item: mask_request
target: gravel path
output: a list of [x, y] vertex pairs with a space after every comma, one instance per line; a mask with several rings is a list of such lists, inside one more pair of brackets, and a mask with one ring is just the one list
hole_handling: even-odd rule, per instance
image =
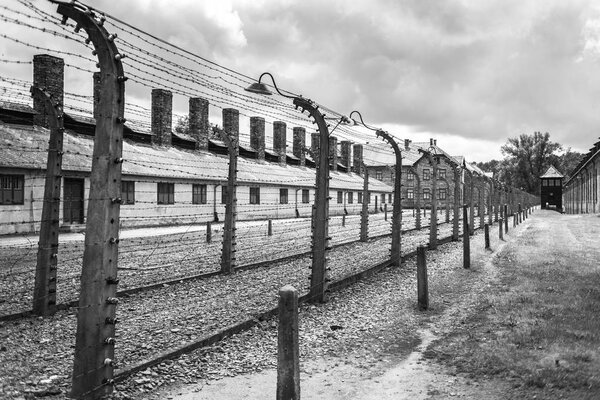
[[[174, 285], [144, 292], [124, 298], [117, 308], [118, 317], [122, 321], [117, 328], [116, 357], [119, 368], [155, 355], [161, 351], [195, 340], [230, 324], [238, 322], [276, 305], [278, 288], [286, 284], [297, 286], [301, 294], [307, 291], [310, 271], [310, 257], [303, 257], [291, 261], [277, 263], [264, 267], [238, 272], [229, 276], [215, 276], [208, 279]], [[27, 393], [36, 393], [37, 396], [55, 393], [60, 399], [68, 392], [73, 355], [76, 309], [69, 309], [47, 318], [32, 317], [10, 322], [0, 323], [0, 337], [3, 362], [0, 367], [2, 382], [0, 395], [10, 398], [19, 398]], [[389, 252], [390, 238], [385, 237], [364, 242], [355, 242], [332, 250], [329, 254], [332, 279], [337, 279], [385, 260]], [[408, 232], [402, 239], [403, 253], [414, 250], [417, 245], [428, 242], [428, 230]], [[450, 236], [451, 226], [446, 224], [439, 227], [439, 237]], [[142, 376], [159, 372], [150, 370], [141, 373]], [[181, 365], [177, 362], [167, 362], [162, 365]], [[250, 334], [261, 328], [253, 328]], [[337, 228], [332, 223], [332, 231]], [[171, 378], [162, 381], [169, 382]]]

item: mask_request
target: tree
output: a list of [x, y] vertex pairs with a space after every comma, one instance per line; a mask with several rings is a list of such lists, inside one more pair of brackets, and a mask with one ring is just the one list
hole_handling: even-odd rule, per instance
[[506, 144], [501, 147], [502, 154], [504, 155], [507, 163], [502, 166], [507, 169], [504, 174], [507, 179], [507, 183], [522, 189], [530, 193], [539, 193], [539, 178], [551, 164], [559, 164], [560, 156], [554, 153], [563, 149], [562, 146], [551, 141], [549, 133], [534, 132], [533, 135], [522, 134], [517, 138], [509, 138]]

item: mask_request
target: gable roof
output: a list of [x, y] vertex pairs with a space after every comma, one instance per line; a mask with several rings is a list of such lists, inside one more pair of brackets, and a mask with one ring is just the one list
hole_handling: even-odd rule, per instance
[[[228, 173], [228, 156], [210, 152], [173, 147], [161, 147], [126, 139], [123, 142], [123, 157], [122, 174], [126, 175], [162, 179], [177, 179], [226, 182]], [[42, 170], [46, 168], [49, 131], [43, 127], [0, 123], [0, 167]], [[311, 168], [287, 165], [238, 157], [238, 183], [243, 184], [261, 184], [304, 187], [314, 187], [316, 170]], [[63, 171], [73, 171], [90, 172], [94, 140], [93, 136], [79, 134], [67, 128], [64, 133], [63, 148]], [[330, 189], [341, 189], [361, 191], [363, 187], [363, 178], [357, 174], [334, 171], [330, 171]], [[393, 187], [373, 179], [370, 183], [370, 191], [393, 192]]]
[[564, 178], [564, 175], [559, 172], [552, 164], [547, 170], [540, 178]]

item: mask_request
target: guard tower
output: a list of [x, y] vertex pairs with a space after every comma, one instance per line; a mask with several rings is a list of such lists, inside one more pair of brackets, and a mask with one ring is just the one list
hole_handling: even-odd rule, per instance
[[552, 208], [562, 213], [562, 181], [564, 177], [554, 166], [550, 166], [546, 172], [540, 177], [541, 181], [541, 189], [540, 193], [541, 207], [543, 209]]

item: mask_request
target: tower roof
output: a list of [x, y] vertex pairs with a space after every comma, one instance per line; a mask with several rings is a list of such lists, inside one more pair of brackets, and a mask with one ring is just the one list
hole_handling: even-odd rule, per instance
[[564, 178], [564, 175], [559, 172], [552, 164], [548, 169], [540, 178]]

